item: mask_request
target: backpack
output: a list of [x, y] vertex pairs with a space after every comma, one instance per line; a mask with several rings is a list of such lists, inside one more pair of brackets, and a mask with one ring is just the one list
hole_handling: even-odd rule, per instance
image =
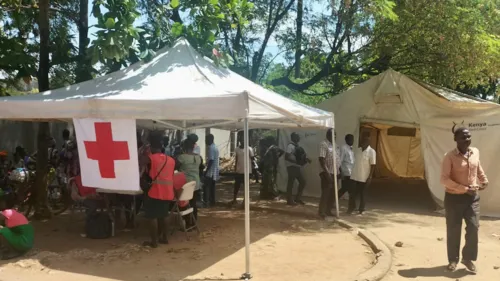
[[301, 147], [294, 143], [290, 143], [295, 147], [294, 151], [293, 155], [294, 154], [297, 164], [302, 166], [306, 164], [307, 164], [307, 156], [305, 150]]
[[97, 212], [99, 213], [90, 214], [86, 220], [85, 231], [88, 238], [95, 239], [103, 239], [110, 238], [112, 235], [113, 223], [111, 219], [107, 213], [101, 212]]

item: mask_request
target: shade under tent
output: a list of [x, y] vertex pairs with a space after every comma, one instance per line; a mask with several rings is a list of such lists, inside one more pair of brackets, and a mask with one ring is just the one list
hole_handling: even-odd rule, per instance
[[[193, 49], [185, 39], [181, 38], [170, 48], [163, 49], [148, 63], [139, 62], [119, 71], [88, 81], [62, 88], [32, 95], [5, 97], [0, 98], [0, 119], [21, 120], [27, 121], [54, 120], [68, 121], [74, 118], [125, 119], [136, 119], [142, 127], [159, 127], [183, 130], [205, 128], [244, 129], [245, 164], [245, 242], [246, 264], [243, 278], [250, 279], [250, 220], [249, 175], [247, 166], [249, 162], [248, 147], [248, 128], [334, 128], [334, 119], [332, 113], [308, 106], [282, 96], [264, 88], [225, 68], [219, 67]], [[337, 191], [337, 180], [334, 184]], [[335, 198], [338, 204], [337, 192]]]

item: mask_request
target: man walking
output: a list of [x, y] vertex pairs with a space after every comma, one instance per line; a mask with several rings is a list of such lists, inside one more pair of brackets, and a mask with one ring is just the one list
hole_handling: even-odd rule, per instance
[[[305, 187], [306, 183], [303, 172], [303, 166], [306, 164], [312, 162], [308, 158], [303, 148], [299, 146], [300, 137], [297, 133], [293, 132], [291, 136], [292, 143], [289, 144], [286, 150], [285, 158], [287, 165], [288, 180], [287, 185], [287, 205], [295, 205], [298, 203], [302, 205], [306, 204], [301, 200], [302, 193]], [[293, 194], [293, 188], [296, 179], [299, 183], [298, 190], [294, 201]]]
[[[319, 156], [319, 161], [321, 169], [320, 175], [321, 185], [321, 194], [318, 214], [323, 219], [327, 216], [333, 216], [331, 211], [333, 206], [333, 195], [334, 189], [333, 185], [334, 179], [334, 172], [333, 152], [332, 133], [332, 129], [328, 129], [326, 136], [326, 139], [320, 143]], [[340, 156], [336, 155], [337, 164], [339, 164], [339, 157]], [[338, 168], [336, 172], [338, 173]]]
[[219, 151], [217, 147], [214, 142], [214, 135], [210, 134], [206, 136], [205, 141], [208, 148], [207, 163], [207, 167], [205, 171], [205, 175], [204, 194], [203, 193], [205, 203], [207, 204], [207, 207], [214, 206], [216, 202], [215, 191], [216, 191], [215, 187], [216, 183], [219, 179]]
[[376, 162], [376, 154], [375, 150], [370, 147], [370, 138], [369, 134], [363, 134], [361, 142], [360, 147], [355, 150], [354, 157], [354, 164], [351, 176], [351, 180], [353, 180], [352, 187], [353, 192], [350, 194], [349, 201], [348, 214], [351, 214], [356, 208], [356, 201], [358, 197], [360, 198], [359, 213], [362, 214], [365, 210], [365, 203], [364, 192], [367, 186], [371, 185], [371, 182], [375, 168]]
[[476, 267], [473, 262], [477, 260], [478, 249], [479, 207], [479, 196], [478, 191], [486, 188], [488, 184], [488, 180], [481, 166], [479, 156], [479, 150], [471, 146], [471, 135], [468, 129], [461, 127], [456, 129], [452, 129], [457, 147], [446, 154], [443, 160], [441, 174], [441, 183], [445, 188], [445, 195], [444, 202], [446, 214], [447, 236], [447, 251], [449, 264], [447, 268], [450, 271], [455, 271], [460, 257], [459, 253], [462, 225], [462, 220], [465, 220], [466, 225], [465, 244], [462, 250], [462, 259], [461, 263], [472, 273], [476, 273]]
[[350, 178], [354, 164], [354, 152], [352, 148], [354, 141], [354, 136], [351, 134], [347, 134], [345, 137], [345, 144], [341, 147], [340, 152], [340, 166], [342, 182], [342, 186], [338, 193], [338, 197], [341, 198], [346, 192], [351, 193], [352, 182]]

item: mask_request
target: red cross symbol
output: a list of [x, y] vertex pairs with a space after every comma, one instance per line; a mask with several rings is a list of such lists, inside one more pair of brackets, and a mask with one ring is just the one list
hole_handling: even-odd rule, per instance
[[127, 141], [113, 141], [112, 135], [111, 122], [97, 122], [93, 124], [95, 127], [96, 141], [84, 141], [86, 152], [89, 159], [98, 161], [99, 170], [102, 178], [116, 178], [114, 162], [116, 160], [129, 160], [130, 158]]

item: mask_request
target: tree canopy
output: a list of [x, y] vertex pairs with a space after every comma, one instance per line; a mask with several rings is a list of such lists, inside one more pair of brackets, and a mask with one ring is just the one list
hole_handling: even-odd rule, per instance
[[[204, 54], [244, 76], [284, 94], [308, 103], [314, 103], [326, 97], [337, 94], [389, 68], [414, 76], [420, 79], [490, 99], [499, 92], [498, 81], [500, 74], [500, 0], [455, 0], [445, 1], [423, 0], [156, 0], [50, 0], [48, 15], [50, 19], [49, 64], [50, 87], [54, 88], [90, 79], [98, 75], [115, 71], [137, 61], [150, 59], [160, 48], [170, 45], [178, 36], [184, 36]], [[5, 0], [0, 3], [0, 94], [24, 92], [37, 76], [40, 60], [39, 0]], [[89, 27], [89, 19], [95, 24]]]

